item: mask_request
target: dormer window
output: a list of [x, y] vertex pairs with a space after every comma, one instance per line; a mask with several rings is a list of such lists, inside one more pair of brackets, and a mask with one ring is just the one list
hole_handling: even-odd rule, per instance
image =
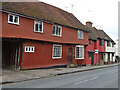
[[8, 23], [15, 24], [19, 24], [19, 16], [14, 15], [10, 14], [8, 16]]
[[53, 25], [53, 35], [57, 36], [61, 36], [62, 31], [62, 27], [58, 25]]
[[83, 31], [79, 30], [78, 31], [78, 39], [83, 39]]
[[34, 26], [34, 32], [38, 32], [43, 33], [43, 22], [39, 21], [35, 21]]

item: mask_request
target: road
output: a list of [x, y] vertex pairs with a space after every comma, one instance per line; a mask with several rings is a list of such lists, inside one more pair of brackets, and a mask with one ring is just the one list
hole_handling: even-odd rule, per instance
[[114, 67], [105, 68], [96, 70], [81, 72], [69, 74], [57, 76], [53, 77], [45, 78], [37, 80], [26, 81], [22, 82], [9, 84], [3, 85], [3, 88], [118, 88], [118, 66], [114, 66]]

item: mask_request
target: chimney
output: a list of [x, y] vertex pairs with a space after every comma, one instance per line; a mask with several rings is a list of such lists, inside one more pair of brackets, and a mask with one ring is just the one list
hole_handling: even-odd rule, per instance
[[92, 27], [92, 25], [93, 23], [89, 21], [87, 21], [86, 24], [87, 26]]

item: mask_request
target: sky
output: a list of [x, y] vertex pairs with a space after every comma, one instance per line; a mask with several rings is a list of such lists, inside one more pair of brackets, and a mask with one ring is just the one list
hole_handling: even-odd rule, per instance
[[90, 21], [94, 24], [92, 25], [98, 29], [100, 29], [104, 30], [116, 43], [116, 41], [118, 38], [118, 3], [120, 0], [38, 0], [46, 3], [47, 3], [60, 8], [68, 12], [72, 13], [76, 16], [79, 21], [85, 25], [86, 20], [87, 21]]

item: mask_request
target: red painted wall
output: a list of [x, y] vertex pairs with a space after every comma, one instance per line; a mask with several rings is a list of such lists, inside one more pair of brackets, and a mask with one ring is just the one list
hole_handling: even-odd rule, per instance
[[95, 50], [95, 43], [97, 42], [93, 41], [92, 40], [92, 44], [88, 44], [88, 46], [86, 48], [86, 64], [91, 64], [91, 61], [88, 54], [88, 51], [94, 52]]
[[20, 25], [10, 24], [8, 22], [8, 14], [6, 13], [2, 13], [2, 27], [3, 25], [2, 32], [2, 37], [15, 38], [23, 38], [28, 39], [39, 40], [52, 42], [67, 43], [82, 44], [84, 45], [85, 43], [87, 46], [88, 42], [88, 33], [84, 32], [84, 39], [78, 39], [77, 36], [77, 30], [71, 29], [72, 28], [63, 27], [62, 25], [62, 37], [54, 36], [52, 35], [52, 31], [53, 25], [49, 23], [45, 23], [44, 21], [43, 29], [44, 27], [43, 32], [44, 33], [35, 33], [34, 30], [34, 21], [35, 20], [22, 17], [19, 17], [19, 19]]
[[[86, 64], [91, 64], [91, 61], [88, 55], [88, 51], [94, 52], [96, 48], [97, 50], [98, 48], [99, 52], [105, 52], [105, 40], [104, 42], [104, 46], [99, 45], [99, 38], [97, 41], [93, 41], [93, 44], [91, 46], [89, 43], [86, 49]], [[94, 55], [94, 65], [96, 63], [100, 63], [100, 53], [96, 54], [95, 52]], [[103, 63], [104, 61], [104, 54], [103, 56]]]
[[[84, 60], [75, 60], [75, 45], [70, 45], [60, 44], [58, 45], [62, 45], [62, 58], [60, 59], [54, 59], [52, 58], [53, 44], [51, 43], [47, 43], [43, 42], [45, 43], [33, 41], [25, 41], [23, 45], [23, 63], [22, 67], [23, 65], [22, 69], [38, 68], [51, 67], [51, 66], [62, 65], [67, 65], [68, 63], [68, 48], [72, 47], [73, 49], [73, 64], [79, 63], [77, 64], [81, 65], [85, 64], [86, 61]], [[24, 49], [25, 49], [25, 46], [34, 46], [35, 48], [35, 52], [33, 53], [26, 53]]]
[[[105, 52], [105, 42], [104, 40], [104, 45], [102, 46], [103, 45], [99, 45], [99, 40], [97, 40], [98, 45], [97, 43], [99, 52]], [[97, 62], [100, 63], [100, 53], [98, 54], [98, 58]], [[103, 63], [104, 61], [104, 53], [103, 55]]]
[[[78, 39], [77, 35], [77, 30], [76, 30], [62, 26], [62, 37], [60, 37], [52, 35], [52, 31], [53, 25], [49, 23], [45, 23], [44, 21], [43, 28], [44, 26], [43, 33], [38, 33], [34, 32], [34, 21], [35, 20], [22, 17], [19, 17], [19, 19], [20, 25], [10, 24], [8, 22], [8, 14], [6, 13], [2, 13], [2, 37], [5, 38], [22, 38], [27, 39], [40, 40], [38, 41], [25, 41], [23, 45], [23, 57], [20, 59], [22, 59], [22, 69], [38, 68], [54, 66], [59, 65], [66, 65], [68, 62], [68, 49], [69, 47], [73, 47], [73, 54], [74, 52], [73, 63], [75, 64], [77, 63], [79, 65], [85, 65], [86, 63], [86, 58], [85, 56], [84, 60], [75, 60], [75, 45], [82, 45], [87, 45], [88, 43], [88, 33], [84, 32], [83, 33], [84, 38], [82, 39]], [[53, 44], [51, 43], [61, 43], [62, 45], [62, 58], [60, 59], [52, 59], [52, 54]], [[24, 50], [25, 46], [29, 46], [27, 45], [31, 46], [35, 46], [35, 52], [33, 53], [25, 53]], [[41, 43], [40, 41], [46, 41], [50, 43]], [[63, 43], [73, 44], [75, 44], [73, 45], [67, 45]], [[21, 64], [21, 63], [19, 64], [20, 66]], [[86, 48], [85, 49], [86, 51]]]

